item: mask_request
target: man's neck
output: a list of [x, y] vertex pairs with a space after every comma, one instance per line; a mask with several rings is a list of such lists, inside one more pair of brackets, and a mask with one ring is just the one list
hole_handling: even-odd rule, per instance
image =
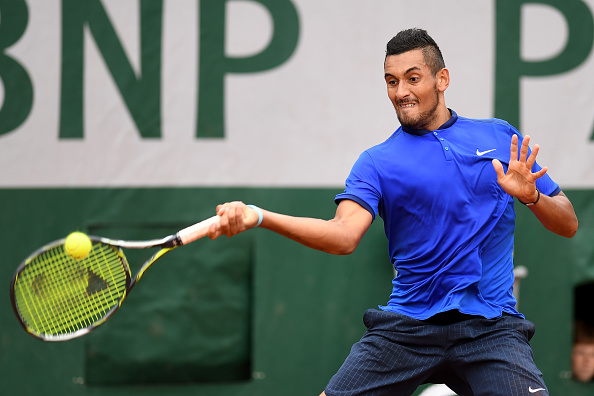
[[437, 113], [436, 111], [436, 116], [432, 121], [427, 127], [427, 129], [431, 130], [435, 130], [437, 129], [447, 122], [451, 117], [452, 116], [448, 108], [444, 105], [439, 105]]

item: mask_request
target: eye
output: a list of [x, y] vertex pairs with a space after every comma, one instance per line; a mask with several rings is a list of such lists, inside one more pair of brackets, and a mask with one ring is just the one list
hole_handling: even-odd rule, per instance
[[420, 77], [416, 76], [414, 76], [409, 79], [411, 83], [417, 83], [420, 79]]

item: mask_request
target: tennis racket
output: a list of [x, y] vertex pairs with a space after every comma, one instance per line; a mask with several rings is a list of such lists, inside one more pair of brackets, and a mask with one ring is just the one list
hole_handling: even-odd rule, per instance
[[[39, 249], [26, 258], [17, 269], [11, 281], [10, 292], [12, 305], [17, 317], [21, 324], [29, 334], [44, 341], [64, 341], [85, 335], [102, 324], [116, 312], [137, 282], [151, 265], [171, 250], [206, 236], [211, 225], [219, 222], [219, 216], [214, 216], [164, 238], [144, 241], [130, 241], [116, 240], [95, 236], [89, 236], [92, 243], [91, 250], [85, 258], [79, 260], [70, 256], [64, 249], [65, 238], [58, 240]], [[145, 262], [136, 275], [132, 278], [130, 268], [122, 248], [141, 249], [157, 247], [161, 248]]]

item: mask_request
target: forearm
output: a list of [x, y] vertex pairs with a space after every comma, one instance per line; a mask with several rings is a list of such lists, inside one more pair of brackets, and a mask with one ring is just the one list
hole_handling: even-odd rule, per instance
[[578, 221], [572, 205], [568, 198], [561, 192], [557, 195], [552, 197], [542, 194], [537, 204], [528, 206], [544, 227], [550, 231], [562, 236], [569, 238], [574, 236], [578, 227]]
[[335, 216], [332, 220], [325, 220], [291, 216], [260, 209], [251, 208], [238, 201], [218, 205], [216, 211], [220, 218], [218, 224], [211, 225], [208, 235], [211, 239], [215, 239], [222, 235], [230, 237], [238, 234], [256, 226], [260, 217], [258, 211], [262, 212], [262, 221], [259, 227], [268, 229], [311, 248], [338, 255], [352, 253], [371, 224], [373, 219], [371, 214], [359, 204], [349, 200], [344, 200], [339, 203]]
[[337, 219], [327, 220], [299, 217], [295, 217], [263, 210], [263, 223], [259, 227], [270, 230], [295, 241], [307, 247], [333, 254], [340, 255], [349, 254], [353, 252], [362, 238], [363, 234], [355, 231], [343, 221]]

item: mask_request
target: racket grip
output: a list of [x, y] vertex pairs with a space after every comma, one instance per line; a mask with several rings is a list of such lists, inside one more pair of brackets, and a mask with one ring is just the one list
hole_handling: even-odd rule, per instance
[[220, 216], [216, 215], [212, 217], [195, 224], [184, 229], [179, 231], [177, 235], [182, 245], [185, 245], [206, 236], [211, 225], [214, 224], [220, 224]]

